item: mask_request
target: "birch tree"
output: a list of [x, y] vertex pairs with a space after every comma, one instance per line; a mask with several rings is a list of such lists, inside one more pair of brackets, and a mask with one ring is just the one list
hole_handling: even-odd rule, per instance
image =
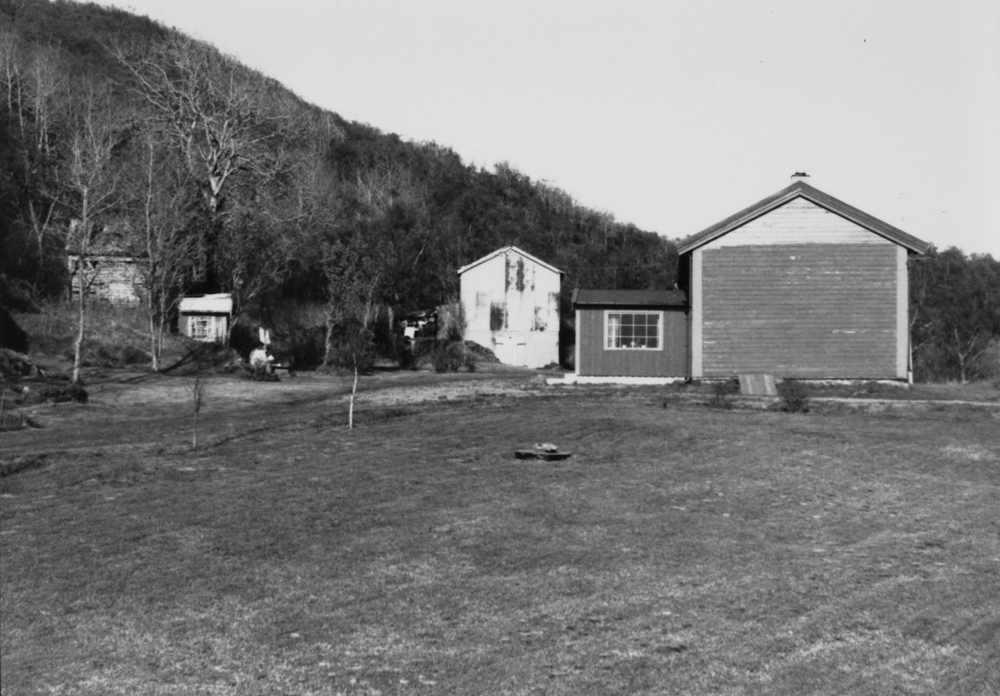
[[71, 134], [68, 160], [65, 167], [64, 182], [72, 216], [66, 239], [67, 249], [76, 254], [75, 283], [77, 320], [72, 377], [73, 383], [79, 383], [82, 347], [85, 339], [88, 302], [88, 295], [98, 271], [90, 256], [96, 238], [102, 231], [110, 214], [118, 205], [120, 196], [118, 174], [114, 159], [115, 150], [122, 140], [122, 130], [118, 124], [115, 110], [111, 108], [107, 92], [89, 85], [78, 104]]
[[137, 226], [132, 246], [145, 260], [142, 269], [145, 291], [144, 302], [149, 327], [151, 366], [154, 371], [159, 371], [164, 338], [169, 320], [180, 300], [185, 278], [190, 275], [196, 245], [187, 229], [190, 207], [186, 173], [184, 169], [176, 166], [160, 145], [156, 132], [148, 132], [142, 144], [145, 152], [141, 206], [141, 225]]

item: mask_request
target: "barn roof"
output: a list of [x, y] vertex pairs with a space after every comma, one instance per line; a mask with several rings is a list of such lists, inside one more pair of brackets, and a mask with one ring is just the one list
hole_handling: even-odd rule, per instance
[[514, 252], [553, 272], [560, 274], [564, 274], [564, 272], [517, 247], [512, 245], [509, 245], [498, 249], [470, 263], [459, 268], [457, 272], [460, 275], [474, 267], [479, 265], [509, 251]]
[[767, 197], [688, 238], [679, 245], [678, 254], [686, 254], [795, 199], [801, 197], [874, 233], [919, 254], [925, 254], [931, 245], [802, 181], [796, 181], [785, 188]]
[[586, 306], [597, 307], [682, 307], [687, 305], [687, 295], [682, 290], [613, 290], [591, 289], [578, 289], [574, 291], [573, 302], [574, 307], [582, 307]]

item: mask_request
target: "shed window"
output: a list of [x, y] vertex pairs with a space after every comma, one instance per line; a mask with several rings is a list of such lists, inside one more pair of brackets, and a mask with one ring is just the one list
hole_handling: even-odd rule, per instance
[[661, 312], [629, 312], [607, 311], [605, 315], [605, 348], [618, 350], [649, 349], [657, 350], [661, 348], [662, 342], [662, 331]]
[[214, 339], [214, 328], [212, 318], [204, 316], [191, 316], [189, 319], [189, 334], [191, 338], [198, 340], [209, 340]]

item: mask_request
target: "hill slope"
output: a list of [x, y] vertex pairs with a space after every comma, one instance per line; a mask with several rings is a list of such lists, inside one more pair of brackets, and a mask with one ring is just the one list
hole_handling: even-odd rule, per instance
[[64, 248], [82, 243], [147, 253], [149, 230], [165, 235], [153, 256], [181, 246], [187, 263], [170, 290], [220, 289], [234, 292], [243, 308], [262, 308], [288, 296], [328, 299], [335, 276], [322, 261], [345, 260], [336, 250], [350, 249], [350, 259], [378, 281], [367, 297], [400, 312], [434, 305], [456, 294], [455, 268], [503, 244], [514, 243], [568, 271], [565, 286], [664, 287], [673, 282], [673, 247], [662, 238], [577, 204], [561, 190], [539, 183], [503, 164], [488, 172], [466, 165], [453, 151], [433, 143], [413, 143], [307, 104], [279, 84], [194, 41], [145, 18], [90, 4], [36, 0], [1, 0], [0, 5], [0, 167], [0, 240], [5, 250], [0, 266], [7, 288], [38, 297], [64, 288]]

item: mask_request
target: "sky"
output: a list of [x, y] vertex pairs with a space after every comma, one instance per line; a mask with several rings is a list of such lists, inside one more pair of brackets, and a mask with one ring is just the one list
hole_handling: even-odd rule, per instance
[[809, 172], [812, 185], [941, 248], [956, 246], [969, 253], [1000, 253], [1000, 1], [915, 2], [911, 0], [725, 0], [602, 1], [578, 0], [399, 0], [113, 0], [104, 2], [154, 19], [214, 45], [245, 64], [279, 80], [307, 101], [413, 141], [434, 141], [457, 152], [466, 162], [487, 168], [504, 161], [532, 178], [562, 188], [580, 203], [674, 239], [686, 237], [787, 185], [794, 170]]

